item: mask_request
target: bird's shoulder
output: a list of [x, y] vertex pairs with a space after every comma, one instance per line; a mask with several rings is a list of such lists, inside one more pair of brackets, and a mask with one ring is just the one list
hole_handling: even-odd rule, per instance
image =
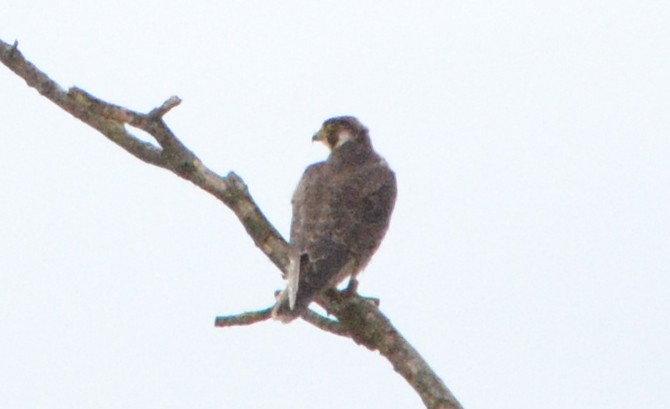
[[319, 186], [323, 185], [326, 177], [326, 162], [319, 162], [310, 165], [306, 168], [294, 192], [292, 199], [293, 204], [300, 203], [304, 200], [306, 196], [313, 196], [319, 192], [315, 190], [319, 190]]
[[344, 177], [343, 184], [348, 192], [347, 195], [354, 198], [360, 198], [368, 196], [383, 188], [391, 188], [395, 190], [396, 186], [396, 179], [395, 174], [391, 169], [385, 159], [376, 155], [373, 159], [353, 169], [347, 174], [343, 175]]

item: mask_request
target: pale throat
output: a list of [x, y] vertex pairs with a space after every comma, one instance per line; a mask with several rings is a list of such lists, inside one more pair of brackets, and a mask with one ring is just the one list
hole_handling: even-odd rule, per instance
[[345, 130], [343, 130], [338, 134], [338, 138], [337, 142], [334, 147], [334, 148], [338, 148], [347, 142], [351, 141], [354, 137], [349, 131]]

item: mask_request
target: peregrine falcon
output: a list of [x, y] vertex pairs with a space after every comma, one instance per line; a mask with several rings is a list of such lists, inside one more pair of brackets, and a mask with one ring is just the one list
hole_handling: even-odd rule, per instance
[[348, 277], [354, 278], [365, 267], [380, 244], [388, 228], [397, 193], [396, 178], [384, 159], [374, 151], [366, 128], [355, 117], [344, 116], [327, 119], [312, 139], [324, 143], [331, 151], [326, 161], [313, 164], [306, 169], [292, 198], [293, 212], [289, 249], [288, 286], [280, 295], [272, 314], [274, 318], [286, 323], [302, 315], [314, 299], [322, 292], [337, 285]]

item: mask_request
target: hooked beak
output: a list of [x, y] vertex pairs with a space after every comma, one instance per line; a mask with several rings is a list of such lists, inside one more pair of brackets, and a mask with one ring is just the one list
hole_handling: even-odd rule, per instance
[[316, 133], [314, 134], [312, 138], [312, 142], [324, 142], [325, 135], [324, 134], [323, 129], [321, 129]]

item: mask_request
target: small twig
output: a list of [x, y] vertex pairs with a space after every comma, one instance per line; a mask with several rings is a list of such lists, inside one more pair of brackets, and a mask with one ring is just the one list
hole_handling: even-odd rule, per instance
[[171, 109], [179, 105], [183, 101], [177, 96], [172, 96], [166, 100], [162, 105], [156, 108], [149, 112], [148, 117], [161, 117], [168, 113]]
[[[251, 311], [233, 315], [223, 316], [217, 316], [215, 319], [215, 327], [226, 327], [252, 325], [261, 322], [265, 321], [271, 318], [272, 307], [256, 311]], [[318, 328], [336, 335], [348, 337], [350, 335], [345, 328], [339, 322], [320, 315], [313, 311], [309, 310], [301, 317], [307, 322]]]
[[329, 332], [333, 334], [341, 336], [350, 337], [351, 335], [349, 331], [339, 322], [335, 320], [330, 319], [319, 314], [309, 309], [302, 315], [302, 319], [311, 324], [322, 330]]
[[12, 57], [15, 51], [16, 52], [18, 49], [18, 40], [15, 40], [9, 51], [10, 58], [11, 57]]
[[271, 318], [272, 307], [256, 311], [246, 312], [240, 314], [225, 316], [219, 316], [215, 318], [215, 327], [227, 327], [247, 325], [251, 325]]

